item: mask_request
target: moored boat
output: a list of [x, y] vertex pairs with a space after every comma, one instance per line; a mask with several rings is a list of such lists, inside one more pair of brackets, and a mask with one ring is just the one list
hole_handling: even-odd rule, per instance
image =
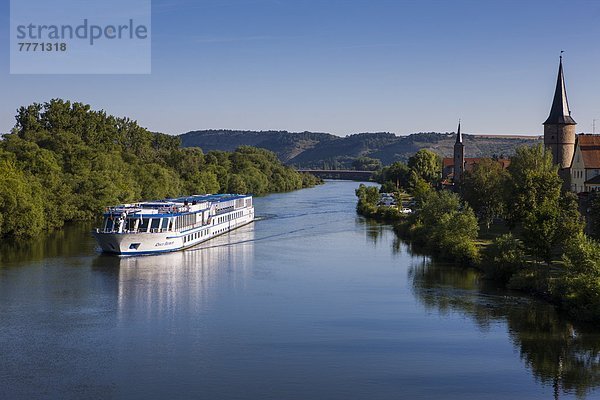
[[191, 247], [254, 221], [254, 211], [252, 195], [216, 194], [214, 195], [197, 195], [179, 198], [119, 205], [106, 209], [101, 227], [96, 229], [93, 234], [103, 252], [125, 255], [136, 255], [175, 251]]

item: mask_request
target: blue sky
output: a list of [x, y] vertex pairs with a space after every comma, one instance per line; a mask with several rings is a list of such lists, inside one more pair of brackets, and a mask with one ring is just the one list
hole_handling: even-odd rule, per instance
[[559, 51], [565, 49], [565, 73], [570, 106], [579, 131], [591, 132], [593, 119], [597, 118], [600, 133], [600, 1], [511, 1], [293, 0], [157, 0], [152, 2], [152, 75], [10, 75], [8, 48], [9, 0], [0, 0], [0, 42], [3, 50], [0, 56], [0, 132], [11, 130], [18, 106], [60, 98], [84, 102], [118, 116], [128, 116], [151, 130], [177, 134], [196, 129], [309, 130], [343, 135], [369, 131], [389, 131], [400, 135], [423, 131], [453, 131], [460, 117], [466, 132], [497, 134], [541, 134], [554, 91]]

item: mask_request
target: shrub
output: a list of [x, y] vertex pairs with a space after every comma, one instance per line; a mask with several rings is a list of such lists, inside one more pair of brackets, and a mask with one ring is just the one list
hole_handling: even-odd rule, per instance
[[483, 257], [482, 268], [487, 278], [506, 284], [514, 274], [524, 266], [525, 253], [522, 244], [511, 234], [505, 234], [495, 239], [483, 252]]
[[577, 319], [591, 321], [600, 319], [600, 244], [582, 234], [579, 234], [568, 243], [563, 256], [564, 272], [556, 288], [555, 295], [560, 298], [562, 307], [570, 314]]

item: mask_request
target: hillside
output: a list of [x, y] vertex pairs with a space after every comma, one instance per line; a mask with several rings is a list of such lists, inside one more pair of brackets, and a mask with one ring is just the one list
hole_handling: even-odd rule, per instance
[[242, 145], [246, 145], [263, 148], [272, 151], [277, 154], [280, 160], [284, 162], [288, 162], [293, 158], [305, 151], [312, 148], [317, 144], [339, 139], [339, 137], [325, 133], [317, 133], [309, 132], [293, 133], [285, 131], [245, 131], [223, 130], [207, 130], [203, 131], [193, 131], [180, 135], [182, 147], [200, 147], [206, 152], [213, 150], [232, 151]]
[[[308, 168], [349, 168], [355, 158], [365, 156], [380, 159], [385, 166], [397, 161], [405, 161], [418, 150], [424, 148], [430, 149], [445, 157], [452, 156], [455, 133], [417, 133], [406, 136], [397, 136], [391, 133], [363, 133], [340, 137], [325, 133], [302, 132], [298, 133], [283, 131], [243, 131], [209, 130], [189, 132], [180, 136], [183, 147], [201, 147], [204, 151], [217, 150], [231, 151], [242, 145], [247, 145], [259, 147], [275, 152], [282, 161], [288, 164]], [[464, 140], [467, 157], [510, 156], [518, 146], [533, 145], [542, 139], [538, 136], [498, 135], [476, 135], [464, 134]]]

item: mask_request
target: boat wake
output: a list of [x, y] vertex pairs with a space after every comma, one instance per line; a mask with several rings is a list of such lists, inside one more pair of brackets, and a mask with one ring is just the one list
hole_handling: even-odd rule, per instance
[[[220, 248], [240, 245], [278, 238], [282, 238], [289, 239], [303, 237], [308, 235], [296, 235], [301, 232], [312, 231], [319, 227], [326, 226], [345, 221], [346, 219], [342, 218], [337, 220], [333, 220], [296, 229], [264, 236], [262, 237], [232, 242], [223, 243], [211, 245], [198, 246], [185, 251], [197, 251], [214, 248]], [[327, 232], [322, 232], [319, 234], [334, 233], [329, 231]], [[260, 221], [261, 217], [255, 219], [255, 222]], [[344, 230], [334, 231], [337, 232], [341, 232]], [[232, 231], [231, 235], [236, 235]], [[261, 218], [263, 220], [269, 218]], [[310, 235], [314, 237], [314, 234]]]

